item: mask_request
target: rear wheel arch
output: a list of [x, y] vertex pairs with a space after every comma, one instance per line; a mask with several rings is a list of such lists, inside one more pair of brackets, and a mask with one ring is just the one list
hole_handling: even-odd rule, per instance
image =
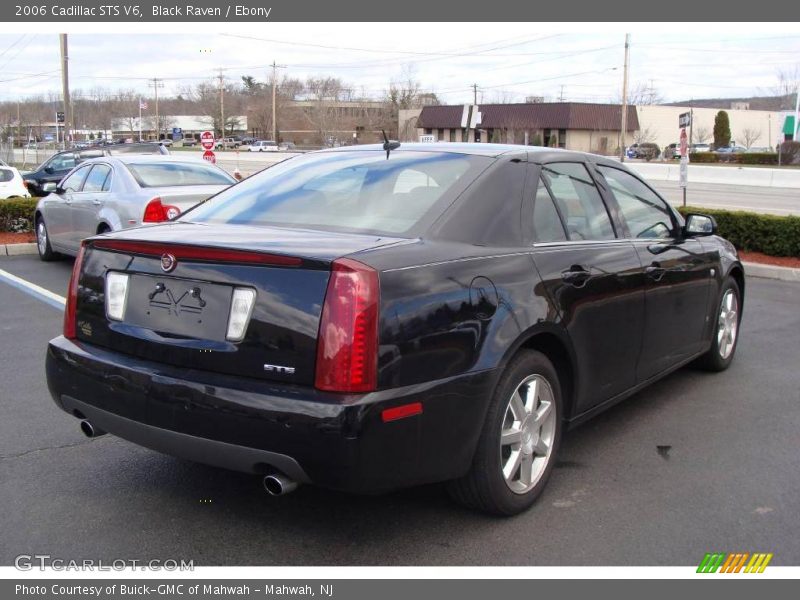
[[576, 375], [574, 355], [568, 341], [560, 334], [548, 328], [535, 330], [522, 337], [504, 361], [503, 367], [509, 364], [518, 353], [525, 350], [534, 350], [539, 352], [549, 359], [557, 372], [562, 393], [564, 418], [568, 420], [572, 415], [572, 409], [574, 405], [576, 385]]

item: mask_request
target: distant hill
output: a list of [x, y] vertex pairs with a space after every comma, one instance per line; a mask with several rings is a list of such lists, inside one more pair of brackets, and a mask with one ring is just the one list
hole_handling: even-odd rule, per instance
[[673, 106], [704, 108], [731, 109], [733, 104], [738, 103], [749, 103], [749, 110], [762, 110], [771, 111], [790, 110], [795, 108], [795, 94], [780, 96], [761, 96], [734, 98], [725, 98], [697, 99], [666, 103], [664, 105]]

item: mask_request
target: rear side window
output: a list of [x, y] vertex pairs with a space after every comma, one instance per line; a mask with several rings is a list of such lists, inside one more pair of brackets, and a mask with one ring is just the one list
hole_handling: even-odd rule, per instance
[[627, 224], [631, 236], [637, 238], [668, 238], [672, 236], [674, 228], [671, 212], [662, 199], [658, 196], [640, 180], [624, 171], [612, 167], [598, 166], [599, 170], [606, 180], [618, 204], [621, 213]]
[[552, 195], [565, 222], [570, 240], [606, 240], [615, 238], [614, 230], [605, 205], [585, 166], [579, 163], [552, 163], [542, 166], [542, 177]]
[[533, 215], [533, 220], [534, 242], [544, 242], [565, 241], [567, 238], [562, 222], [559, 216], [552, 198], [549, 193], [543, 181], [540, 180], [534, 200]]
[[13, 172], [9, 169], [0, 169], [0, 182], [11, 182], [14, 177]]
[[84, 183], [83, 190], [85, 192], [98, 192], [107, 190], [105, 184], [110, 177], [111, 169], [105, 165], [94, 165], [91, 170]]

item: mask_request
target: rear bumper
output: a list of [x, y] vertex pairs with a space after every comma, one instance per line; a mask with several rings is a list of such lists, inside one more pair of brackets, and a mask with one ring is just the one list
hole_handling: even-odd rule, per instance
[[[494, 371], [485, 371], [438, 381], [360, 395], [327, 394], [311, 389], [166, 366], [60, 337], [50, 341], [46, 364], [48, 385], [56, 404], [73, 416], [89, 419], [98, 428], [153, 450], [220, 467], [260, 474], [278, 470], [296, 480], [332, 488], [369, 493], [459, 477], [469, 469], [495, 379]], [[386, 423], [381, 420], [382, 410], [412, 402], [422, 402], [423, 414]]]

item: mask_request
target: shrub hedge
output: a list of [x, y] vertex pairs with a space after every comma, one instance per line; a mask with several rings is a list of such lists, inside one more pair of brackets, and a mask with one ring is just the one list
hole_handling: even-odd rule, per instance
[[28, 232], [33, 231], [34, 219], [34, 213], [38, 198], [18, 198], [20, 199], [0, 200], [0, 231], [7, 232]]
[[800, 216], [779, 216], [740, 211], [733, 211], [692, 207], [680, 207], [679, 211], [684, 214], [691, 213], [699, 213], [711, 215], [716, 219], [719, 235], [727, 239], [739, 250], [758, 252], [773, 256], [779, 256], [800, 257]]

